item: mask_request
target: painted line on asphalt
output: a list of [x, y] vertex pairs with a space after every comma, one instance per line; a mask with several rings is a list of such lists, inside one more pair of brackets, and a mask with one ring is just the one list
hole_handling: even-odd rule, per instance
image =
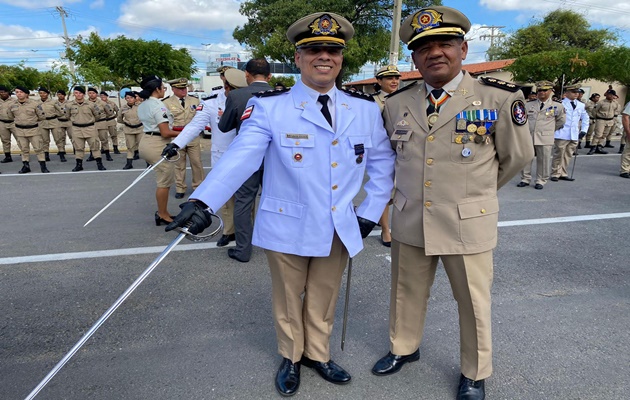
[[[13, 173], [6, 173], [9, 171], [5, 171], [4, 173], [0, 174], [0, 178], [5, 177], [34, 177], [38, 176], [71, 175], [78, 176], [87, 174], [91, 174], [126, 173], [133, 173], [135, 172], [139, 174], [144, 172], [145, 168], [134, 168], [129, 170], [115, 169], [108, 169], [104, 171], [94, 170], [88, 170], [84, 169], [83, 171], [75, 172], [69, 171], [59, 172], [51, 171], [50, 173], [44, 174], [35, 170], [40, 167], [37, 164], [35, 168], [32, 167], [33, 172], [25, 174]], [[93, 166], [90, 164], [84, 164], [84, 168], [89, 168]], [[203, 167], [204, 170], [211, 170], [213, 167]], [[187, 171], [191, 169], [190, 167], [187, 167]], [[107, 167], [107, 163], [103, 165]], [[96, 168], [95, 163], [93, 168]]]
[[[145, 247], [96, 251], [68, 253], [47, 254], [41, 255], [0, 258], [0, 265], [5, 265], [69, 260], [138, 255], [147, 254], [158, 254], [162, 252], [166, 246], [154, 246], [152, 247]], [[546, 224], [563, 223], [587, 221], [626, 218], [630, 218], [630, 212], [623, 213], [600, 214], [547, 218], [506, 221], [499, 222], [498, 226], [503, 227], [524, 226]], [[215, 242], [208, 243], [186, 244], [177, 246], [173, 250], [174, 252], [218, 249]], [[372, 231], [369, 236], [376, 236], [380, 235], [380, 231]], [[234, 247], [233, 243], [222, 248]]]

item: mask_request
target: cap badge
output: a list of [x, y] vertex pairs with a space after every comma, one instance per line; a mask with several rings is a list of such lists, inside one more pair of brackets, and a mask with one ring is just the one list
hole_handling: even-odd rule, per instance
[[311, 28], [313, 34], [326, 36], [331, 35], [336, 35], [340, 26], [335, 19], [330, 16], [326, 14], [319, 18], [315, 19], [311, 25], [308, 26]]
[[432, 28], [439, 27], [441, 22], [443, 22], [442, 18], [443, 14], [438, 12], [434, 10], [428, 9], [429, 10], [424, 10], [416, 14], [412, 21], [412, 26], [415, 30], [416, 34]]

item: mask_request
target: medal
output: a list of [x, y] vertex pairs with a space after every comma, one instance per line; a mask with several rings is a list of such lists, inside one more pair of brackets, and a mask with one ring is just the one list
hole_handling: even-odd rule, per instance
[[472, 153], [472, 151], [468, 148], [464, 148], [461, 153], [464, 158], [469, 158]]
[[301, 154], [302, 153], [295, 153], [293, 157], [296, 162], [301, 162], [301, 161], [303, 157]]
[[457, 135], [455, 139], [455, 142], [458, 144], [462, 144], [463, 142], [463, 136], [459, 135]]
[[483, 141], [483, 137], [478, 135], [475, 135], [474, 140], [475, 143], [479, 144]]
[[459, 131], [466, 131], [466, 120], [462, 118], [458, 118], [456, 122], [456, 130]]
[[439, 117], [439, 115], [436, 111], [428, 116], [428, 121], [429, 127], [432, 127], [437, 121]]
[[476, 124], [472, 123], [470, 124], [468, 124], [467, 128], [466, 128], [469, 133], [473, 133], [477, 132], [478, 128]]
[[464, 144], [468, 143], [468, 135], [464, 135], [463, 137], [462, 135], [462, 143]]
[[477, 128], [477, 132], [475, 132], [479, 135], [484, 135], [488, 132], [487, 131], [486, 127], [482, 125]]

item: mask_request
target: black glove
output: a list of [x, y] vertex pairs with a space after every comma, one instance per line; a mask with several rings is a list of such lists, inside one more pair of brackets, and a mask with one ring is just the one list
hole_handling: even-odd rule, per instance
[[579, 141], [580, 141], [585, 137], [587, 133], [585, 132], [580, 132], [579, 135]]
[[361, 217], [357, 217], [362, 238], [366, 238], [370, 233], [373, 229], [375, 227], [376, 223]]
[[177, 155], [178, 153], [179, 146], [174, 143], [170, 143], [166, 145], [161, 154], [161, 156], [165, 157], [168, 159]]
[[181, 212], [175, 217], [173, 221], [166, 226], [165, 231], [167, 232], [175, 229], [179, 227], [187, 227], [189, 232], [193, 234], [198, 234], [211, 225], [211, 215], [204, 203], [199, 201], [190, 201], [180, 204]]

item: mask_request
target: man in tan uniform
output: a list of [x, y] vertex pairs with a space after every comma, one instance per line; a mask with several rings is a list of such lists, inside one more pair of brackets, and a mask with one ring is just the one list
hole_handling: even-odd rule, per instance
[[117, 117], [119, 112], [119, 108], [115, 101], [110, 100], [108, 95], [106, 91], [101, 91], [100, 96], [101, 100], [109, 105], [113, 111], [113, 115], [107, 118], [107, 124], [109, 135], [112, 141], [112, 148], [114, 154], [121, 154], [118, 148], [117, 121]]
[[58, 118], [59, 123], [58, 128], [60, 140], [63, 138], [64, 146], [63, 148], [64, 162], [65, 158], [65, 148], [66, 136], [72, 143], [72, 124], [69, 118], [69, 112], [67, 108], [66, 92], [63, 90], [58, 90], [56, 94], [57, 96], [57, 101], [55, 102], [55, 106], [57, 110]]
[[74, 87], [74, 100], [69, 102], [67, 106], [72, 123], [73, 129], [73, 145], [75, 149], [76, 165], [72, 170], [73, 172], [82, 171], [83, 167], [82, 165], [85, 148], [86, 142], [90, 148], [90, 153], [96, 161], [98, 170], [106, 170], [102, 163], [100, 148], [97, 131], [95, 127], [96, 120], [101, 117], [102, 113], [98, 102], [93, 102], [85, 99], [85, 89], [80, 86]]
[[[608, 154], [608, 152], [603, 150], [603, 141], [610, 133], [614, 127], [614, 118], [621, 110], [621, 106], [614, 99], [616, 92], [610, 89], [605, 92], [605, 99], [598, 102], [594, 109], [594, 113], [596, 118], [595, 125], [594, 138], [591, 145], [592, 146], [587, 155], [598, 154]], [[615, 147], [610, 144], [610, 140], [606, 140], [607, 147]]]
[[45, 158], [43, 150], [43, 142], [39, 126], [39, 121], [45, 120], [46, 115], [41, 106], [37, 101], [29, 99], [30, 90], [23, 86], [16, 86], [15, 93], [18, 100], [9, 105], [8, 111], [8, 118], [15, 121], [15, 133], [20, 145], [22, 156], [23, 167], [18, 173], [27, 173], [31, 172], [29, 160], [30, 158], [30, 146], [32, 145], [34, 151], [38, 159], [42, 173], [48, 173], [49, 171], [46, 166]]
[[52, 135], [58, 150], [58, 154], [61, 162], [66, 162], [65, 155], [65, 135], [61, 136], [60, 134], [58, 117], [61, 116], [58, 109], [55, 105], [56, 102], [50, 96], [50, 91], [44, 87], [40, 87], [38, 90], [41, 102], [40, 104], [46, 115], [46, 119], [40, 122], [39, 126], [43, 141], [43, 148], [45, 157], [45, 161], [50, 161], [49, 155], [50, 147], [50, 136]]
[[138, 104], [136, 101], [135, 92], [131, 91], [125, 93], [125, 98], [126, 104], [122, 106], [118, 115], [118, 122], [123, 124], [123, 131], [126, 140], [127, 154], [127, 160], [125, 166], [122, 168], [125, 170], [133, 168], [133, 164], [132, 164], [134, 157], [138, 152], [138, 147], [143, 134], [143, 125], [138, 116]]
[[0, 85], [0, 140], [1, 138], [5, 158], [0, 161], [0, 163], [5, 163], [12, 162], [11, 147], [11, 136], [15, 137], [16, 142], [14, 121], [8, 117], [8, 107], [16, 100], [11, 97], [11, 91], [6, 87]]
[[[103, 152], [107, 161], [113, 161], [110, 155], [109, 147], [108, 128], [108, 119], [114, 115], [112, 108], [108, 103], [103, 102], [100, 98], [96, 88], [90, 87], [88, 90], [88, 100], [94, 103], [98, 106], [97, 108], [100, 112], [100, 116], [96, 119], [95, 126], [98, 136], [99, 148], [102, 154]], [[92, 148], [90, 146], [90, 155], [86, 161], [93, 161], [95, 157], [92, 152]]]
[[[185, 78], [181, 78], [172, 80], [166, 82], [170, 84], [174, 94], [162, 100], [174, 116], [173, 131], [182, 131], [187, 124], [192, 120], [200, 103], [196, 97], [189, 96], [187, 86], [189, 81]], [[176, 191], [175, 198], [179, 199], [183, 198], [187, 189], [186, 180], [186, 160], [188, 157], [191, 168], [192, 176], [192, 187], [194, 191], [200, 185], [204, 178], [203, 167], [201, 159], [201, 142], [199, 136], [197, 137], [180, 150], [180, 158], [176, 163], [175, 171], [176, 185]]]
[[493, 279], [492, 249], [496, 246], [499, 205], [496, 192], [533, 158], [532, 140], [528, 130], [523, 94], [516, 85], [492, 78], [475, 79], [462, 70], [462, 63], [469, 49], [464, 37], [471, 25], [467, 17], [453, 8], [437, 6], [423, 9], [409, 16], [400, 27], [400, 39], [407, 43], [415, 64], [424, 79], [424, 83], [409, 85], [388, 97], [383, 114], [385, 125], [396, 153], [396, 192], [394, 198], [392, 226], [392, 274], [390, 316], [390, 352], [375, 364], [372, 371], [376, 376], [394, 374], [406, 363], [419, 360], [419, 346], [421, 341], [430, 289], [440, 258], [447, 273], [459, 310], [461, 371], [457, 399], [483, 399], [485, 395], [485, 380], [492, 372], [491, 315], [490, 293]]
[[[630, 179], [630, 147], [625, 147], [621, 157], [620, 173], [620, 177]], [[622, 118], [623, 134], [626, 139], [626, 141], [630, 140], [630, 101], [625, 106], [624, 110], [621, 112]]]
[[[535, 189], [542, 190], [549, 179], [550, 175], [552, 151], [554, 143], [554, 135], [555, 131], [563, 127], [566, 119], [564, 106], [560, 103], [552, 100], [553, 87], [553, 83], [548, 81], [541, 81], [536, 84], [537, 88], [537, 100], [529, 101], [525, 105], [528, 118], [528, 124], [530, 132], [532, 136], [536, 157], [536, 174]], [[524, 187], [529, 186], [532, 178], [532, 162], [524, 167], [521, 173], [521, 182], [517, 183], [517, 187]]]
[[595, 114], [595, 108], [597, 104], [600, 100], [600, 95], [597, 93], [593, 93], [590, 97], [588, 101], [586, 102], [585, 107], [586, 111], [591, 122], [589, 126], [587, 134], [584, 148], [591, 148], [591, 142], [594, 136], [595, 124], [596, 117]]

